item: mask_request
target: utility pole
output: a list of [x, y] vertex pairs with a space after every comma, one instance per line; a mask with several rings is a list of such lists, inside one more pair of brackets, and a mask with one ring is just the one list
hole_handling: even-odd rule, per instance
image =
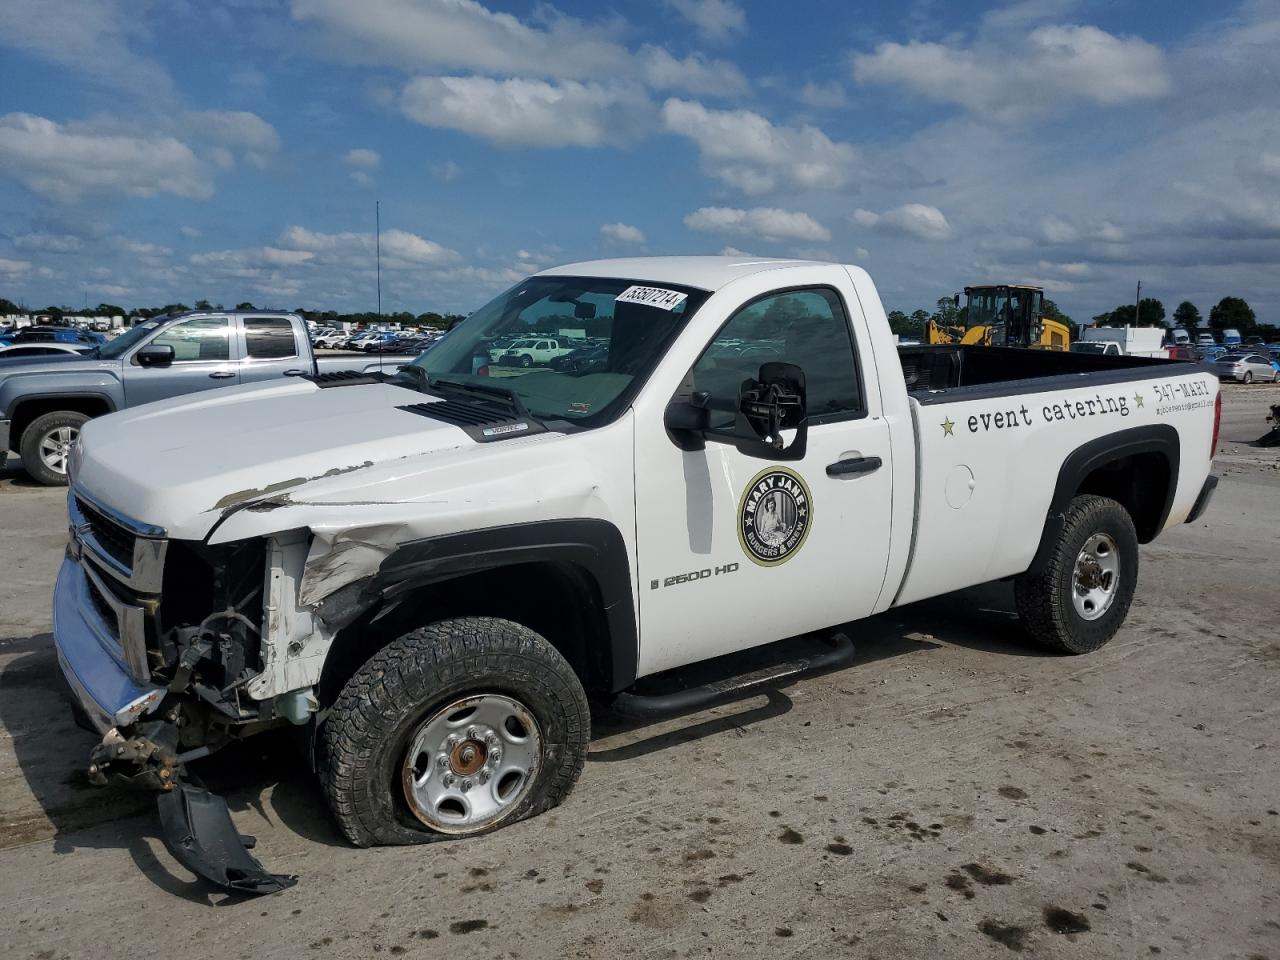
[[1137, 289], [1135, 301], [1135, 327], [1140, 326], [1140, 314], [1141, 288], [1142, 284], [1140, 280], [1137, 283]]
[[379, 324], [381, 320], [381, 298], [380, 279], [381, 275], [380, 266], [380, 201], [375, 201], [375, 238], [377, 270], [377, 314]]

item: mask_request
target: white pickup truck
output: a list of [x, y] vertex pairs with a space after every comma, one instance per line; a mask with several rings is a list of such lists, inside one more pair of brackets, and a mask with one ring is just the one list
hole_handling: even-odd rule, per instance
[[[71, 455], [71, 538], [54, 597], [56, 647], [81, 720], [104, 735], [90, 762], [95, 782], [119, 774], [161, 788], [161, 814], [173, 851], [197, 873], [233, 888], [266, 893], [289, 885], [241, 849], [225, 805], [186, 778], [189, 760], [275, 725], [310, 725], [320, 780], [339, 828], [354, 845], [407, 843], [486, 832], [559, 804], [579, 777], [591, 735], [588, 695], [633, 716], [697, 708], [736, 688], [733, 679], [671, 690], [662, 683], [672, 668], [857, 621], [890, 608], [994, 579], [1011, 578], [1026, 631], [1053, 652], [1094, 652], [1119, 630], [1135, 593], [1140, 544], [1202, 513], [1216, 482], [1209, 472], [1219, 417], [1218, 377], [1191, 363], [969, 346], [897, 348], [871, 278], [859, 267], [780, 260], [657, 258], [580, 263], [549, 270], [516, 284], [395, 375], [327, 374], [161, 402], [89, 421]], [[528, 329], [569, 301], [609, 329], [607, 361], [583, 371], [493, 366], [488, 344]], [[811, 667], [847, 663], [854, 624]]]

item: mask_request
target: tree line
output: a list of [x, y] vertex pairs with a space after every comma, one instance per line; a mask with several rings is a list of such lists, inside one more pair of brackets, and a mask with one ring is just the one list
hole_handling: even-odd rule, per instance
[[[106, 303], [83, 309], [64, 306], [48, 306], [42, 309], [30, 310], [21, 307], [6, 298], [0, 297], [0, 315], [32, 313], [51, 317], [56, 321], [66, 316], [112, 317], [121, 316], [131, 320], [146, 319], [194, 310], [205, 311], [220, 311], [228, 309], [222, 304], [199, 299], [190, 307], [183, 303], [172, 303], [154, 307], [137, 307], [127, 310], [118, 305]], [[322, 325], [338, 326], [342, 324], [371, 325], [382, 323], [396, 323], [404, 327], [429, 327], [445, 329], [462, 315], [429, 311], [417, 314], [406, 311], [378, 314], [374, 312], [342, 313], [331, 310], [322, 311], [299, 307], [289, 311]], [[259, 308], [247, 301], [235, 305], [234, 310], [247, 311], [278, 308]]]
[[[1210, 309], [1207, 326], [1216, 333], [1228, 328], [1236, 330], [1243, 336], [1249, 335], [1280, 336], [1280, 329], [1275, 325], [1258, 323], [1255, 312], [1244, 299], [1227, 295]], [[1143, 298], [1139, 304], [1123, 304], [1110, 311], [1092, 317], [1096, 325], [1116, 326], [1167, 326], [1165, 306], [1158, 298]], [[1194, 337], [1198, 329], [1206, 325], [1199, 308], [1192, 302], [1183, 300], [1174, 310], [1172, 315], [1173, 325], [1186, 329]]]

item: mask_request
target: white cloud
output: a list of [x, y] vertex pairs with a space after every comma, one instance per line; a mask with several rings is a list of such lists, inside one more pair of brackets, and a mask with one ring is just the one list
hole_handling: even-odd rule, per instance
[[130, 287], [118, 284], [103, 284], [94, 288], [95, 291], [104, 296], [117, 297], [123, 297], [129, 295], [132, 291]]
[[406, 85], [400, 104], [406, 116], [424, 125], [453, 129], [479, 136], [499, 144], [549, 147], [618, 145], [630, 142], [647, 123], [651, 106], [643, 92], [637, 88], [565, 81], [555, 84], [539, 80], [513, 79], [501, 81], [483, 77], [419, 77]]
[[720, 256], [740, 258], [753, 258], [755, 255], [731, 245], [726, 245], [719, 252]]
[[701, 36], [711, 41], [722, 42], [733, 36], [745, 33], [746, 27], [746, 16], [741, 7], [732, 0], [666, 0], [666, 4], [695, 26]]
[[605, 239], [615, 243], [632, 244], [644, 244], [646, 239], [644, 233], [635, 226], [620, 222], [604, 224], [600, 228], [600, 233]]
[[79, 252], [83, 246], [83, 240], [79, 237], [68, 234], [31, 233], [14, 237], [13, 244], [16, 249], [33, 251], [50, 254], [67, 254]]
[[696, 93], [736, 93], [746, 88], [740, 72], [730, 64], [691, 57], [681, 62], [655, 47], [645, 46], [634, 52], [619, 41], [620, 23], [616, 18], [596, 24], [541, 7], [533, 24], [488, 8], [474, 0], [364, 0], [358, 4], [345, 0], [292, 0], [293, 18], [317, 27], [332, 56], [342, 60], [395, 66], [410, 70], [460, 69], [506, 78], [525, 77], [616, 83], [645, 81], [662, 88], [673, 86]]
[[830, 232], [806, 213], [763, 207], [744, 209], [717, 207], [703, 207], [684, 217], [684, 223], [690, 229], [703, 232], [760, 237], [767, 240], [825, 241], [830, 239]]
[[881, 44], [874, 53], [854, 56], [854, 76], [860, 84], [901, 85], [933, 101], [958, 104], [979, 115], [1009, 122], [1060, 106], [1081, 101], [1105, 106], [1161, 97], [1171, 90], [1171, 80], [1161, 49], [1137, 37], [1118, 37], [1093, 26], [1048, 25], [1037, 27], [1015, 44], [982, 40], [969, 47], [917, 42]]
[[860, 260], [865, 260], [870, 257], [870, 253], [867, 248], [859, 246], [854, 249], [854, 256]]
[[453, 160], [447, 160], [441, 163], [433, 165], [431, 169], [432, 174], [435, 178], [444, 182], [451, 182], [460, 178], [463, 173], [463, 168]]
[[810, 82], [806, 82], [800, 91], [799, 98], [804, 104], [817, 109], [832, 109], [845, 106], [847, 99], [844, 87], [838, 81], [825, 84]]
[[640, 70], [640, 79], [655, 90], [679, 90], [694, 94], [714, 96], [729, 96], [746, 94], [750, 85], [737, 67], [724, 61], [708, 61], [696, 53], [679, 60], [661, 47], [645, 46], [640, 51], [637, 58]]
[[154, 99], [168, 96], [172, 91], [172, 82], [166, 71], [155, 62], [138, 54], [131, 46], [131, 40], [145, 34], [147, 18], [135, 0], [5, 0], [0, 5], [0, 40], [5, 46], [22, 49], [48, 61], [89, 76], [113, 89], [122, 89]]
[[855, 224], [882, 232], [910, 236], [926, 240], [936, 241], [951, 239], [952, 229], [944, 214], [935, 207], [917, 203], [908, 203], [880, 214], [864, 209], [855, 210], [851, 218]]
[[671, 98], [662, 107], [663, 122], [667, 130], [689, 137], [698, 145], [703, 169], [709, 174], [749, 194], [766, 193], [782, 185], [811, 189], [838, 189], [846, 186], [861, 164], [858, 152], [851, 144], [833, 142], [820, 129], [808, 125], [796, 127], [775, 125], [759, 114], [745, 110], [725, 111], [709, 109], [698, 102]]
[[214, 142], [232, 153], [238, 153], [248, 161], [259, 168], [266, 167], [274, 158], [281, 146], [280, 138], [273, 126], [254, 113], [246, 111], [224, 111], [210, 110], [188, 112], [185, 117], [193, 142], [202, 143]]
[[173, 252], [170, 248], [160, 245], [143, 241], [127, 239], [118, 240], [117, 246], [131, 256], [150, 259], [162, 259], [168, 257]]
[[202, 233], [198, 228], [188, 225], [183, 225], [179, 227], [179, 231], [182, 236], [191, 239], [200, 237]]
[[381, 162], [381, 156], [377, 151], [366, 148], [353, 148], [344, 155], [343, 161], [347, 166], [358, 169], [370, 170], [377, 169]]
[[214, 193], [210, 174], [189, 147], [171, 136], [118, 134], [83, 130], [25, 113], [11, 113], [0, 117], [0, 167], [23, 182], [30, 190], [63, 202], [74, 202], [89, 193], [121, 192], [144, 198], [166, 193], [193, 199], [206, 199]]
[[32, 264], [28, 261], [16, 260], [0, 258], [0, 275], [4, 276], [8, 279], [13, 279], [30, 271]]

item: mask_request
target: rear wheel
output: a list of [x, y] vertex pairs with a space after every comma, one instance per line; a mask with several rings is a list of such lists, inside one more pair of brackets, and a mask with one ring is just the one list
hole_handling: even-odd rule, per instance
[[1105, 645], [1119, 629], [1127, 614], [1136, 587], [1138, 567], [1138, 541], [1131, 517], [1118, 502], [1102, 496], [1084, 495], [1072, 499], [1061, 531], [1042, 567], [1016, 578], [1014, 588], [1016, 605], [1025, 629], [1034, 639], [1050, 648], [1073, 654], [1091, 652]]
[[528, 368], [532, 366], [533, 362], [531, 355], [526, 354], [519, 357], [519, 366], [523, 368]]
[[23, 433], [20, 443], [20, 451], [24, 466], [30, 476], [41, 484], [55, 486], [67, 484], [67, 464], [71, 449], [84, 423], [90, 418], [85, 414], [72, 411], [55, 411], [36, 418]]
[[1253, 379], [1253, 375], [1251, 371], [1247, 371], [1243, 374], [1242, 381], [1245, 384], [1250, 384]]
[[320, 774], [329, 805], [345, 837], [358, 846], [413, 843], [486, 832], [554, 807], [567, 795], [583, 769], [590, 733], [590, 716], [583, 688], [569, 664], [546, 640], [522, 626], [506, 620], [468, 617], [448, 620], [416, 630], [391, 643], [360, 668], [344, 688], [325, 721], [320, 736]]

